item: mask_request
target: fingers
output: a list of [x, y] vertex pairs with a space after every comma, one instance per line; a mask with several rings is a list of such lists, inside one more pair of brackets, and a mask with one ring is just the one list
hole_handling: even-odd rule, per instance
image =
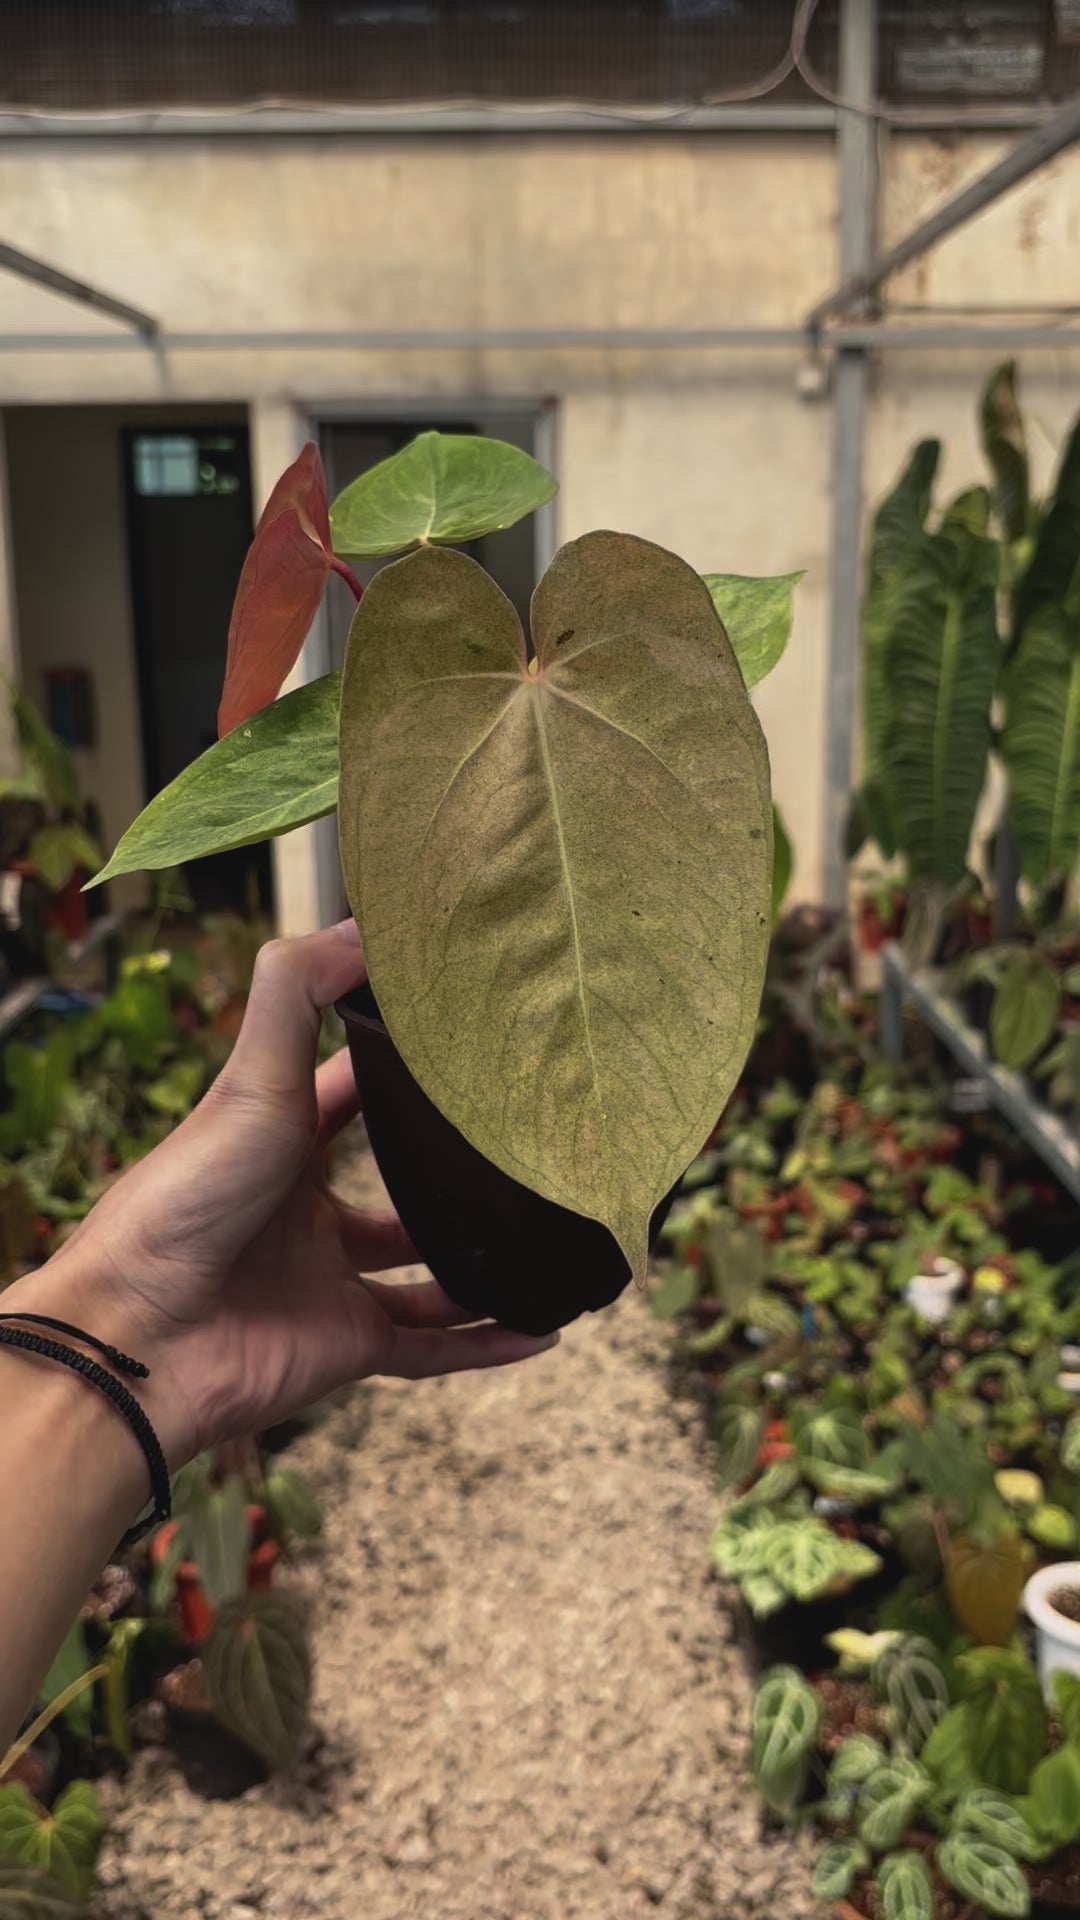
[[343, 1048], [319, 1067], [315, 1077], [319, 1120], [317, 1147], [321, 1151], [327, 1149], [336, 1137], [361, 1111], [348, 1048]]
[[342, 1247], [357, 1270], [377, 1272], [397, 1267], [423, 1264], [397, 1215], [391, 1210], [372, 1211], [355, 1209], [331, 1191], [330, 1198], [335, 1210]]
[[402, 1328], [449, 1328], [474, 1323], [477, 1317], [454, 1303], [434, 1280], [413, 1284], [387, 1284], [365, 1278], [362, 1283], [391, 1322]]
[[408, 1379], [418, 1379], [470, 1370], [493, 1368], [513, 1364], [548, 1351], [558, 1343], [559, 1333], [534, 1338], [491, 1324], [447, 1330], [399, 1328], [389, 1358], [381, 1370], [391, 1376]]
[[309, 1102], [322, 1010], [367, 978], [356, 926], [351, 919], [328, 930], [299, 939], [271, 941], [260, 950], [244, 1020], [226, 1072], [231, 1092], [278, 1100], [302, 1098]]

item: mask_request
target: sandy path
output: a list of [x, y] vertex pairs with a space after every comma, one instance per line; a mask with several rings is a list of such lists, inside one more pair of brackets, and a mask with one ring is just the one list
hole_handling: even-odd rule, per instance
[[[107, 1920], [244, 1920], [259, 1913], [297, 1920], [398, 1920], [421, 1912], [435, 1920], [695, 1920], [808, 1915], [805, 1856], [789, 1842], [763, 1842], [744, 1764], [749, 1688], [707, 1574], [705, 1547], [716, 1504], [694, 1414], [673, 1405], [664, 1380], [662, 1335], [636, 1296], [569, 1329], [559, 1349], [514, 1371], [403, 1386], [369, 1385], [290, 1452], [328, 1509], [325, 1543], [301, 1575], [318, 1638], [315, 1719], [321, 1737], [292, 1779], [273, 1782], [230, 1804], [196, 1800], [175, 1771], [141, 1759], [123, 1792], [103, 1864]], [[358, 1199], [373, 1187], [367, 1156], [357, 1157], [344, 1182]]]

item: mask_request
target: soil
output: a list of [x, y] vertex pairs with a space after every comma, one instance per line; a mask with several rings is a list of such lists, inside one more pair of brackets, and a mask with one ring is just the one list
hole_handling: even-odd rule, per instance
[[1055, 1610], [1071, 1621], [1080, 1623], [1080, 1587], [1069, 1586], [1055, 1589], [1047, 1595], [1047, 1602]]
[[[328, 1513], [324, 1541], [288, 1579], [309, 1603], [316, 1644], [315, 1724], [296, 1769], [226, 1804], [197, 1799], [163, 1746], [139, 1752], [127, 1781], [107, 1786], [110, 1829], [102, 1862], [101, 1920], [344, 1920], [400, 1920], [417, 1912], [467, 1920], [810, 1920], [811, 1840], [764, 1835], [746, 1765], [751, 1686], [707, 1566], [707, 1542], [718, 1508], [695, 1405], [673, 1402], [666, 1381], [666, 1339], [634, 1289], [612, 1308], [569, 1327], [558, 1349], [517, 1369], [408, 1385], [382, 1381], [363, 1386], [289, 1450], [289, 1464], [307, 1476]], [[357, 1150], [339, 1180], [351, 1199], [382, 1201], [370, 1156]]]

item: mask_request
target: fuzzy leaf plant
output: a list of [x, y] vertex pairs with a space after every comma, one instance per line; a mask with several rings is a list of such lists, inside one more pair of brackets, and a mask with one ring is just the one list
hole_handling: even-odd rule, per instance
[[[771, 923], [773, 822], [767, 750], [747, 689], [778, 660], [788, 636], [794, 580], [699, 574], [671, 552], [631, 534], [591, 532], [561, 548], [533, 594], [529, 633], [491, 576], [459, 547], [515, 523], [553, 497], [556, 482], [521, 450], [479, 437], [428, 433], [348, 487], [330, 506], [317, 449], [309, 446], [272, 492], [243, 571], [231, 626], [218, 742], [148, 804], [97, 878], [169, 866], [283, 833], [337, 809], [345, 888], [360, 931], [379, 1018], [424, 1099], [490, 1164], [542, 1200], [607, 1230], [631, 1275], [644, 1276], [653, 1214], [697, 1153], [736, 1082], [755, 1029]], [[347, 579], [358, 600], [342, 672], [282, 694], [332, 571]], [[364, 591], [348, 562], [390, 559]]]

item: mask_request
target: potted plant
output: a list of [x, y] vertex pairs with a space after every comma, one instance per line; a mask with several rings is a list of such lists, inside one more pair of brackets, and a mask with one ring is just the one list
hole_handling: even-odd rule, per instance
[[[774, 581], [698, 575], [675, 555], [633, 536], [592, 532], [562, 548], [533, 595], [531, 643], [491, 577], [454, 547], [511, 524], [551, 497], [555, 482], [521, 451], [495, 441], [429, 433], [349, 486], [329, 510], [318, 451], [310, 445], [278, 483], [260, 521], [234, 606], [220, 719], [223, 738], [155, 799], [124, 836], [103, 874], [160, 867], [276, 834], [338, 808], [342, 865], [371, 983], [342, 1006], [371, 1140], [390, 1193], [423, 1258], [462, 1307], [527, 1331], [544, 1331], [608, 1301], [645, 1270], [651, 1233], [735, 1085], [755, 1028], [770, 930], [772, 821], [767, 752], [746, 691], [783, 651], [795, 577]], [[277, 699], [334, 570], [358, 598], [343, 671]], [[364, 592], [347, 562], [395, 556]]]
[[1024, 1609], [1035, 1628], [1038, 1668], [1045, 1695], [1051, 1697], [1053, 1677], [1057, 1672], [1080, 1676], [1080, 1561], [1065, 1561], [1042, 1567], [1027, 1581], [1023, 1596]]

